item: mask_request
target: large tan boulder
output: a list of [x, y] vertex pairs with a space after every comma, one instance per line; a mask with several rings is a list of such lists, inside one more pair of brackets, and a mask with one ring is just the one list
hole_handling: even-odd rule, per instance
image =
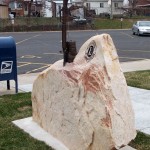
[[49, 68], [41, 73], [40, 74], [34, 83], [32, 94], [33, 116], [34, 121], [38, 123], [41, 127], [65, 144], [70, 150], [109, 150], [118, 149], [123, 146], [128, 144], [136, 135], [136, 131], [134, 125], [134, 115], [125, 78], [121, 69], [120, 66], [116, 49], [111, 38], [108, 34], [101, 34], [103, 35], [98, 35], [91, 38], [81, 47], [73, 63], [67, 63], [64, 68], [62, 60], [56, 62]]

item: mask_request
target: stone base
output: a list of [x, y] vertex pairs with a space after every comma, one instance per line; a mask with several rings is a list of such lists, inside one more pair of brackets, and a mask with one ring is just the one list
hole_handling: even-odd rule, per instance
[[120, 149], [121, 150], [137, 150], [129, 146], [126, 146]]
[[[22, 129], [31, 136], [38, 140], [45, 142], [46, 144], [50, 146], [56, 150], [69, 150], [65, 145], [51, 135], [40, 127], [37, 123], [32, 120], [32, 117], [27, 117], [29, 118], [26, 118], [18, 120], [13, 121], [13, 123], [17, 126]], [[135, 150], [135, 149], [129, 146], [126, 146], [120, 149], [121, 150]]]
[[70, 150], [58, 140], [42, 129], [37, 123], [32, 120], [32, 117], [27, 117], [29, 118], [26, 118], [18, 120], [13, 121], [14, 124], [25, 131], [26, 132], [31, 136], [38, 140], [45, 142], [46, 144], [50, 146], [56, 150]]

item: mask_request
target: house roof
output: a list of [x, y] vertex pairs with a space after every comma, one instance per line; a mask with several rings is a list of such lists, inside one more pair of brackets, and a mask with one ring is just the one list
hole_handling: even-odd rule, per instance
[[[108, 0], [86, 0], [86, 2], [108, 2]], [[112, 2], [123, 2], [123, 0], [112, 0]]]
[[0, 6], [9, 6], [5, 4], [4, 4], [0, 4]]
[[6, 3], [2, 0], [0, 0], [0, 6], [6, 6]]
[[150, 0], [139, 0], [137, 4], [137, 7], [143, 7], [150, 6]]
[[[63, 0], [53, 0], [53, 2], [55, 2], [57, 4], [63, 4]], [[68, 0], [68, 4], [71, 3], [71, 0]]]

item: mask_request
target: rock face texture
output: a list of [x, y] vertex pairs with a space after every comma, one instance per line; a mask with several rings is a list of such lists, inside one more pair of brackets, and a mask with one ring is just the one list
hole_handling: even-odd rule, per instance
[[38, 123], [43, 128], [66, 145], [71, 150], [111, 150], [118, 149], [123, 146], [128, 144], [137, 135], [134, 126], [134, 116], [128, 91], [126, 81], [120, 66], [116, 49], [111, 38], [108, 34], [103, 34], [92, 37], [82, 45], [73, 63], [67, 63], [64, 68], [62, 60], [56, 62], [52, 66], [41, 73], [40, 74], [34, 83], [32, 94], [33, 116], [34, 121]]

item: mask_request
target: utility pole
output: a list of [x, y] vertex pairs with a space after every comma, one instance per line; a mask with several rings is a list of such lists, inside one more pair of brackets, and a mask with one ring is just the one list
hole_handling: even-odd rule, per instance
[[62, 47], [64, 56], [64, 60], [63, 65], [65, 66], [66, 61], [67, 63], [67, 43], [65, 42], [67, 42], [66, 38], [66, 34], [67, 30], [66, 32], [67, 26], [66, 25], [67, 19], [66, 21], [67, 17], [67, 8], [68, 0], [63, 0], [62, 16]]
[[[70, 63], [73, 62], [74, 59], [77, 54], [76, 45], [77, 44], [73, 41], [67, 41], [67, 21], [69, 21], [69, 10], [67, 6], [68, 2], [68, 0], [63, 0], [62, 16], [62, 46], [64, 59], [63, 64], [64, 67], [66, 63]], [[61, 13], [60, 14], [61, 16]]]
[[111, 0], [111, 10], [110, 19], [113, 19], [113, 0]]

